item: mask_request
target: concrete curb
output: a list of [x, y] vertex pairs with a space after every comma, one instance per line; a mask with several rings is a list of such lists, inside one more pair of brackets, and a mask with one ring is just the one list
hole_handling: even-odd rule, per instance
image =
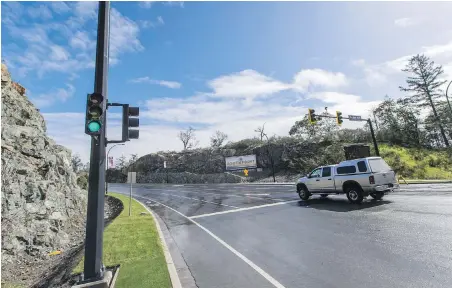
[[168, 246], [165, 240], [165, 238], [160, 225], [159, 221], [154, 213], [144, 204], [140, 201], [135, 198], [135, 200], [141, 204], [151, 215], [153, 218], [158, 231], [159, 236], [163, 247], [163, 250], [167, 265], [170, 276], [171, 283], [173, 288], [182, 288], [182, 286], [174, 263], [170, 252], [169, 251]]

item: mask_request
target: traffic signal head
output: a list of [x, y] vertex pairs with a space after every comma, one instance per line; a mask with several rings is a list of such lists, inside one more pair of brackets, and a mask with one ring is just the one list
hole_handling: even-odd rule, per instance
[[102, 130], [103, 123], [104, 105], [103, 101], [104, 97], [99, 93], [94, 93], [92, 94], [88, 94], [87, 98], [85, 128], [85, 133], [89, 135], [100, 135]]
[[129, 127], [139, 127], [139, 107], [129, 107], [129, 105], [124, 103], [123, 108], [123, 116], [122, 137], [122, 141], [128, 141], [131, 139], [138, 139], [139, 137], [139, 130], [137, 129], [129, 129]]
[[315, 111], [314, 109], [310, 109], [309, 107], [308, 112], [308, 119], [311, 124], [313, 124], [317, 122], [316, 115], [315, 116]]
[[338, 125], [342, 125], [343, 121], [343, 119], [342, 112], [338, 111], [336, 111], [336, 120]]

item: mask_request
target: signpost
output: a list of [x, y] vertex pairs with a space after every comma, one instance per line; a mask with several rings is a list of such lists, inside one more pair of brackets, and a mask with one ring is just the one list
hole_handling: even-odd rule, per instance
[[129, 203], [129, 216], [131, 216], [131, 207], [132, 193], [133, 183], [136, 183], [136, 172], [128, 172], [128, 178], [127, 182], [130, 183]]
[[245, 156], [241, 156], [227, 157], [225, 158], [226, 164], [226, 170], [230, 171], [237, 170], [241, 170], [247, 168], [257, 168], [257, 166], [256, 155], [243, 155]]

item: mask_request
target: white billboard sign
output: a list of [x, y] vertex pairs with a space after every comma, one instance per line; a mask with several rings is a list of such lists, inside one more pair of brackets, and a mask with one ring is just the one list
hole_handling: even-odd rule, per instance
[[256, 155], [246, 155], [242, 156], [226, 157], [226, 170], [238, 170], [246, 168], [256, 168], [257, 166]]

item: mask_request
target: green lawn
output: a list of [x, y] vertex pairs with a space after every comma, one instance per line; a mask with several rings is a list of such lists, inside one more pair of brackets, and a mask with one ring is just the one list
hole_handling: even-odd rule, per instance
[[[129, 201], [128, 197], [120, 194], [112, 193], [108, 194], [119, 199], [124, 203], [124, 209], [120, 215], [105, 229], [104, 236], [103, 261], [106, 266], [121, 264], [117, 281], [115, 287], [121, 288], [138, 287], [150, 287], [162, 288], [171, 287], [171, 283], [166, 263], [157, 229], [152, 216], [136, 201], [132, 199], [132, 216], [128, 216]], [[82, 272], [83, 268], [83, 259], [74, 270], [74, 273]], [[141, 212], [146, 212], [146, 215], [140, 215]]]

